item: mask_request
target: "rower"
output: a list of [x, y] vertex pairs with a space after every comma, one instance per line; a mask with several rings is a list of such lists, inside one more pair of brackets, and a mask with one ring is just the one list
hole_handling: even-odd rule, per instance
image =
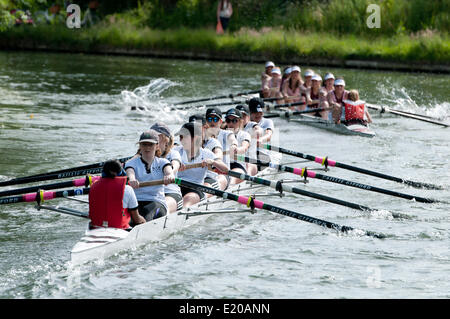
[[[236, 154], [246, 154], [247, 157], [251, 157], [248, 155], [251, 144], [251, 137], [249, 133], [243, 130], [243, 124], [241, 112], [235, 108], [231, 108], [225, 114], [227, 129], [234, 133], [238, 142], [238, 145], [236, 149]], [[245, 166], [241, 163], [237, 162], [232, 159], [230, 165], [230, 169], [240, 173], [247, 174], [247, 170]], [[237, 184], [243, 181], [242, 180], [231, 176], [230, 184]], [[254, 168], [251, 175], [256, 175], [257, 171], [256, 165], [252, 164]], [[256, 158], [256, 151], [255, 156], [251, 158]]]
[[[284, 82], [282, 90], [283, 96], [285, 97], [284, 102], [287, 103], [295, 103], [301, 101], [301, 86], [303, 85], [303, 81], [301, 77], [301, 69], [297, 66], [292, 66], [289, 79]], [[306, 105], [303, 105], [299, 107], [298, 106], [297, 110], [302, 110], [306, 108]], [[290, 107], [291, 110], [295, 110], [295, 107]]]
[[[327, 92], [321, 87], [322, 79], [320, 75], [317, 74], [312, 77], [312, 86], [308, 90], [306, 97], [307, 109], [322, 108], [327, 106], [326, 102], [326, 98]], [[322, 118], [323, 119], [328, 119], [328, 111], [322, 111], [313, 113], [314, 115]]]
[[341, 119], [343, 120], [345, 119], [343, 107], [343, 100], [346, 100], [348, 97], [348, 92], [345, 88], [345, 80], [341, 77], [337, 77], [334, 82], [334, 90], [327, 94], [327, 98], [328, 106], [332, 108], [332, 110], [329, 114], [329, 120], [333, 120], [337, 124], [341, 123]]
[[273, 133], [274, 129], [274, 125], [271, 119], [264, 118], [264, 101], [259, 98], [252, 98], [249, 102], [250, 120], [256, 122], [262, 130], [262, 134], [257, 141], [258, 155], [257, 159], [266, 162], [270, 162], [270, 157], [268, 153], [263, 150], [259, 150], [259, 145], [263, 143], [270, 143]]
[[141, 224], [146, 222], [145, 218], [140, 215], [138, 211], [138, 203], [134, 190], [128, 185], [126, 185], [127, 179], [123, 170], [120, 162], [116, 160], [110, 160], [104, 163], [102, 171], [102, 177], [92, 184], [89, 193], [89, 216], [90, 220], [89, 227], [91, 229], [102, 227], [109, 227], [130, 230], [130, 224], [131, 220], [134, 225]]
[[[223, 155], [222, 159], [225, 165], [230, 169], [230, 159], [234, 158], [235, 150], [238, 144], [237, 140], [234, 134], [230, 131], [222, 129], [221, 128], [223, 122], [222, 117], [222, 113], [219, 109], [215, 108], [209, 108], [206, 112], [206, 124], [208, 127], [206, 133], [207, 138], [211, 137], [215, 137], [219, 141], [222, 146]], [[229, 175], [224, 176], [227, 181], [226, 188], [229, 184]]]
[[[209, 136], [207, 132], [208, 126], [206, 122], [206, 118], [201, 114], [197, 114], [189, 117], [189, 122], [195, 122], [201, 123], [202, 131], [202, 147], [211, 151], [219, 158], [223, 158], [224, 154], [223, 155], [222, 145], [215, 137]], [[205, 185], [222, 190], [226, 188], [229, 182], [229, 176], [221, 175], [211, 170], [207, 170], [207, 171], [204, 183]], [[207, 194], [206, 196], [209, 197], [213, 195]]]
[[350, 90], [348, 94], [348, 100], [344, 100], [345, 120], [341, 122], [346, 125], [361, 124], [367, 126], [367, 123], [371, 123], [372, 121], [371, 117], [367, 110], [365, 106], [365, 102], [359, 99], [359, 92], [356, 90]]
[[282, 98], [283, 96], [281, 90], [281, 79], [282, 81], [281, 71], [279, 67], [274, 67], [272, 70], [272, 77], [270, 81], [269, 82], [269, 93], [268, 97], [271, 98], [278, 98], [280, 99], [275, 102], [278, 104], [282, 104]]
[[[212, 165], [222, 171], [227, 172], [228, 168], [212, 151], [202, 148], [202, 129], [199, 123], [190, 122], [183, 125], [182, 127], [175, 135], [180, 137], [180, 146], [175, 147], [175, 150], [179, 152], [181, 157], [181, 165], [178, 174], [178, 178], [199, 184], [203, 184], [205, 180], [206, 174], [208, 167]], [[199, 190], [195, 190], [181, 186], [180, 188], [183, 196], [183, 207], [189, 207], [197, 203], [205, 198], [205, 194]], [[201, 163], [201, 167], [185, 170], [185, 164], [186, 165], [195, 163]]]
[[314, 75], [315, 74], [313, 70], [309, 69], [307, 69], [304, 74], [304, 78], [305, 78], [303, 85], [304, 92], [307, 89], [311, 88], [312, 84], [312, 78]]
[[[139, 205], [139, 213], [148, 221], [167, 215], [168, 207], [165, 199], [164, 190], [164, 186], [174, 182], [175, 177], [170, 162], [165, 158], [160, 158], [155, 156], [159, 141], [159, 133], [152, 129], [142, 133], [139, 139], [139, 155], [133, 158], [125, 163], [125, 170], [129, 179], [129, 185], [134, 188]], [[164, 184], [140, 188], [140, 183], [156, 180], [163, 180]]]
[[[158, 122], [151, 126], [150, 129], [152, 129], [159, 133], [159, 139], [158, 148], [155, 155], [161, 158], [165, 158], [169, 161], [172, 166], [173, 173], [176, 178], [181, 162], [181, 158], [179, 153], [173, 149], [174, 145], [174, 137], [171, 133], [170, 129], [166, 124]], [[165, 199], [168, 209], [168, 213], [172, 213], [178, 210], [181, 210], [183, 206], [183, 201], [181, 191], [178, 185], [171, 183], [164, 186], [164, 191]]]
[[325, 74], [324, 79], [323, 87], [326, 92], [328, 93], [334, 90], [334, 84], [335, 78], [333, 74], [328, 72], [328, 73]]
[[275, 64], [273, 62], [269, 61], [265, 63], [265, 70], [262, 74], [261, 76], [261, 80], [262, 96], [265, 98], [269, 97], [270, 92], [270, 88], [269, 83], [271, 79], [272, 75], [272, 70], [275, 66]]

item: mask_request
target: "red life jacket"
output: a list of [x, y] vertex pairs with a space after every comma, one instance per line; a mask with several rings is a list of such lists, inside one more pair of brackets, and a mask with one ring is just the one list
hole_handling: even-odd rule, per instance
[[348, 121], [358, 119], [364, 121], [365, 109], [365, 105], [364, 101], [359, 100], [354, 102], [355, 101], [344, 100], [345, 112], [345, 121]]
[[131, 218], [128, 210], [123, 208], [123, 199], [127, 177], [116, 177], [114, 178], [102, 178], [92, 184], [89, 193], [89, 216], [91, 220], [91, 225], [95, 227], [108, 227], [126, 229], [130, 227], [129, 223]]

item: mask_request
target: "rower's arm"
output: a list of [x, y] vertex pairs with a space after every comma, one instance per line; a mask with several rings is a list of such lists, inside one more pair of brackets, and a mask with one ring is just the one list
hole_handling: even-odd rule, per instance
[[273, 131], [270, 129], [266, 129], [263, 136], [260, 139], [260, 143], [270, 142], [271, 138], [273, 134]]
[[136, 179], [135, 172], [133, 168], [130, 167], [126, 169], [126, 173], [128, 177], [129, 180], [128, 183], [133, 189], [139, 188], [139, 183]]

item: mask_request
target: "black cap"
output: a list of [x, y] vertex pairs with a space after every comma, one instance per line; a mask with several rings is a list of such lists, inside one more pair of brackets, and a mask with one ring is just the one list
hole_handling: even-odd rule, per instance
[[168, 137], [172, 136], [169, 128], [166, 124], [159, 122], [156, 123], [149, 128], [152, 129], [161, 134], [163, 134]]
[[217, 108], [208, 108], [206, 112], [206, 118], [208, 118], [208, 116], [214, 115], [220, 118], [221, 120], [222, 118], [222, 112]]
[[148, 142], [156, 144], [160, 143], [159, 142], [159, 133], [156, 131], [152, 129], [142, 133], [140, 136], [139, 143], [144, 142]]
[[264, 101], [260, 98], [251, 98], [249, 102], [249, 107], [250, 113], [252, 113], [263, 112], [264, 108]]
[[246, 113], [248, 116], [250, 113], [250, 111], [248, 106], [246, 105], [240, 104], [238, 105], [234, 108], [242, 113]]
[[240, 111], [234, 108], [230, 109], [226, 112], [225, 117], [233, 116], [234, 117], [241, 118], [242, 116]]
[[191, 137], [194, 137], [196, 135], [201, 136], [202, 132], [202, 127], [200, 123], [192, 122], [188, 122], [190, 123], [185, 123], [177, 133], [174, 134], [177, 135], [186, 135], [189, 133]]
[[197, 122], [203, 124], [201, 125], [205, 125], [206, 124], [206, 120], [205, 116], [204, 116], [200, 114], [194, 114], [189, 117], [188, 122]]

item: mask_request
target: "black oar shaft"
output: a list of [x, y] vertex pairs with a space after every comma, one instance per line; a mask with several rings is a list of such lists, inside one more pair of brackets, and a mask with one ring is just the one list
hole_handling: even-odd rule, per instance
[[[296, 212], [268, 204], [255, 200], [251, 200], [250, 198], [229, 193], [216, 189], [176, 178], [176, 184], [220, 197], [238, 202], [242, 204], [247, 203], [255, 205], [254, 207], [267, 210], [275, 213], [294, 218], [307, 222], [331, 229], [333, 229], [345, 233], [355, 230], [354, 228], [348, 226], [344, 226], [320, 219], [309, 216]], [[363, 231], [365, 235], [377, 238], [385, 238], [386, 236], [382, 234], [369, 231]]]
[[251, 94], [259, 93], [262, 91], [260, 90], [253, 90], [251, 91], [238, 93], [236, 94], [231, 94], [218, 96], [206, 98], [199, 99], [186, 101], [175, 103], [173, 104], [176, 105], [181, 105], [185, 104], [201, 102], [214, 100], [219, 99], [231, 98], [244, 95]]
[[327, 159], [305, 154], [295, 151], [268, 144], [264, 144], [262, 148], [278, 152], [296, 157], [298, 157], [313, 161], [324, 165], [326, 162], [328, 166], [332, 166], [341, 168], [376, 177], [397, 182], [399, 183], [403, 183], [416, 188], [424, 188], [441, 190], [443, 188], [437, 185], [426, 183], [413, 181], [404, 179], [389, 175], [366, 169]]
[[[366, 211], [375, 211], [372, 208], [365, 206], [342, 200], [324, 195], [312, 192], [307, 191], [294, 187], [280, 183], [278, 184], [279, 186], [276, 185], [276, 182], [272, 182], [261, 178], [238, 173], [238, 172], [229, 170], [228, 175], [241, 179], [243, 179], [259, 184], [272, 187], [280, 191], [284, 190], [290, 192], [309, 197], [328, 202], [347, 207], [359, 210]], [[269, 166], [269, 164], [258, 161], [259, 164], [265, 166]]]
[[[43, 200], [48, 200], [61, 197], [84, 195], [89, 193], [90, 188], [76, 188], [76, 189], [57, 191], [48, 191], [42, 193]], [[36, 193], [26, 194], [24, 195], [0, 198], [0, 204], [11, 204], [23, 202], [31, 202], [39, 200], [37, 191]]]

